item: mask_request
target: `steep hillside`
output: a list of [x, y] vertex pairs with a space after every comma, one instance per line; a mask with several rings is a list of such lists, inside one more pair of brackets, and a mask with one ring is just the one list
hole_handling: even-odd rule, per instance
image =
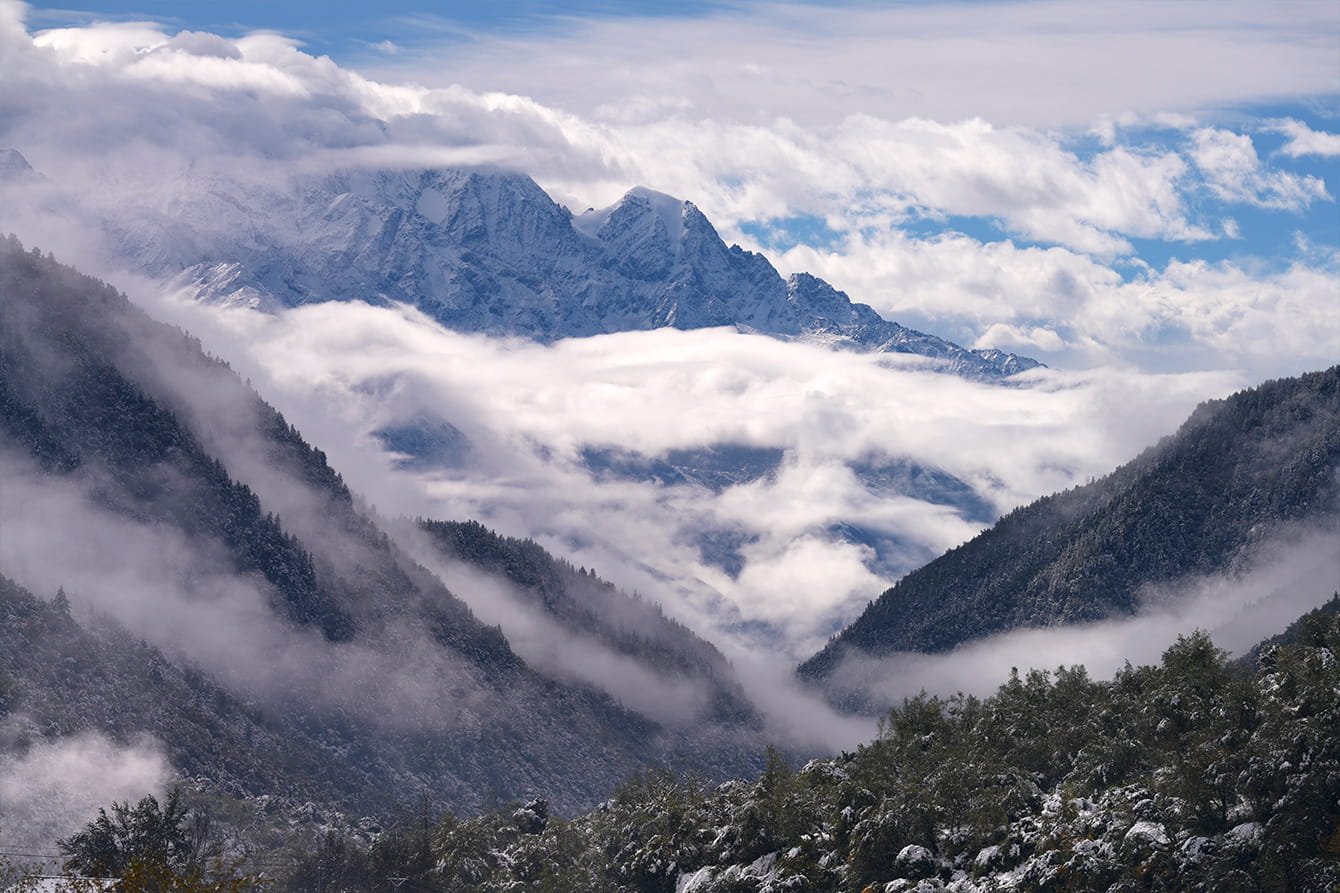
[[1280, 649], [1313, 639], [1318, 629], [1323, 628], [1330, 618], [1340, 617], [1340, 591], [1336, 591], [1329, 601], [1292, 622], [1285, 630], [1258, 643], [1238, 659], [1238, 663], [1254, 671], [1272, 662]]
[[148, 731], [163, 743], [173, 766], [187, 777], [206, 776], [221, 789], [241, 795], [265, 793], [291, 805], [311, 801], [359, 806], [369, 811], [390, 810], [397, 801], [378, 780], [387, 770], [366, 743], [344, 741], [360, 758], [333, 761], [325, 751], [334, 743], [333, 737], [315, 734], [294, 716], [233, 695], [199, 670], [179, 664], [106, 617], [81, 623], [71, 616], [69, 603], [60, 598], [42, 599], [0, 576], [0, 744], [7, 753], [35, 744], [94, 730], [126, 746]]
[[[700, 690], [701, 714], [729, 724], [754, 721], [754, 711], [722, 653], [682, 625], [666, 617], [656, 603], [628, 597], [594, 573], [553, 557], [535, 542], [500, 536], [476, 522], [421, 521], [419, 525], [441, 556], [465, 563], [508, 581], [520, 604], [507, 605], [499, 614], [499, 624], [523, 655], [529, 652], [510, 632], [518, 607], [529, 608], [551, 623], [542, 624], [531, 639], [547, 638], [544, 644], [554, 646], [555, 631], [573, 638], [567, 647], [581, 650], [587, 663], [594, 652], [604, 652], [616, 661], [632, 659], [663, 678], [691, 683]], [[550, 659], [556, 673], [564, 668], [560, 647], [536, 649], [532, 663]]]
[[[489, 798], [543, 789], [564, 809], [580, 805], [639, 767], [668, 763], [721, 775], [752, 764], [756, 750], [746, 708], [735, 715], [691, 716], [674, 725], [648, 718], [617, 700], [600, 678], [556, 678], [534, 668], [367, 515], [322, 455], [224, 366], [179, 331], [152, 321], [118, 293], [8, 239], [0, 241], [0, 457], [5, 475], [0, 570], [23, 583], [66, 582], [77, 619], [109, 614], [175, 663], [237, 701], [257, 706], [274, 741], [293, 723], [307, 730], [312, 759], [289, 764], [273, 753], [256, 757], [292, 766], [294, 785], [315, 786], [352, 810], [371, 812], [411, 795], [470, 809]], [[127, 698], [116, 728], [160, 736], [174, 753], [205, 745], [181, 733], [168, 704], [140, 691]], [[39, 682], [56, 678], [33, 671], [18, 692], [24, 703], [62, 702], [82, 694], [47, 692]], [[97, 713], [71, 713], [69, 723], [48, 725], [50, 735], [98, 726]], [[193, 751], [190, 763], [224, 775], [234, 769], [214, 765], [207, 751]], [[633, 601], [611, 591], [610, 605]]]
[[1340, 480], [1340, 366], [1328, 370], [1263, 385], [1199, 407], [1178, 432], [1103, 479], [1043, 499], [1010, 513], [978, 537], [903, 578], [798, 671], [816, 681], [832, 672], [847, 652], [878, 655], [894, 651], [942, 651], [973, 638], [1018, 627], [1085, 621], [1134, 612], [1143, 587], [1246, 566], [1252, 560], [1254, 547], [1291, 523], [1336, 524]]

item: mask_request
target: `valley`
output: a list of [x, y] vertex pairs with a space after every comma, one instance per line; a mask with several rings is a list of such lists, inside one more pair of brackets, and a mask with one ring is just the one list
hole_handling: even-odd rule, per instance
[[999, 893], [1003, 891], [1327, 891], [1340, 888], [1340, 249], [1336, 228], [1340, 17], [1332, 4], [1030, 3], [605, 2], [140, 4], [0, 0], [0, 891], [7, 893], [518, 893]]

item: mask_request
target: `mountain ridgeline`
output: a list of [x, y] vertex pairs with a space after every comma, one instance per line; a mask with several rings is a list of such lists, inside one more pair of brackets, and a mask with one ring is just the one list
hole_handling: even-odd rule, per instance
[[[617, 632], [630, 641], [637, 632], [665, 643], [664, 655], [699, 655], [711, 670], [683, 673], [704, 690], [702, 715], [668, 726], [622, 704], [598, 676], [553, 675], [536, 669], [395, 540], [299, 433], [226, 367], [179, 330], [153, 321], [117, 292], [9, 239], [0, 239], [0, 448], [6, 491], [0, 572], [20, 582], [64, 581], [74, 605], [74, 620], [42, 616], [15, 584], [5, 584], [11, 611], [30, 619], [7, 629], [9, 697], [32, 714], [5, 720], [24, 723], [55, 709], [60, 717], [36, 725], [46, 737], [105, 727], [127, 740], [141, 732], [161, 738], [176, 764], [204, 776], [235, 779], [245, 793], [261, 794], [281, 770], [248, 773], [232, 741], [253, 741], [255, 766], [287, 766], [289, 788], [366, 815], [418, 796], [469, 809], [489, 798], [542, 790], [563, 809], [587, 803], [633, 770], [666, 763], [722, 776], [757, 763], [756, 718], [720, 654], [647, 606], [586, 575], [602, 606], [625, 619]], [[76, 649], [88, 678], [123, 680], [122, 711], [111, 724], [71, 707], [88, 694], [57, 691], [63, 680], [27, 657]], [[196, 686], [206, 715], [193, 724], [176, 716], [175, 685], [156, 686], [160, 676]], [[490, 534], [471, 527], [475, 548], [456, 555], [484, 577], [512, 572], [485, 553]], [[533, 566], [559, 566], [533, 543], [521, 551]], [[113, 637], [105, 647], [78, 644], [98, 635]], [[198, 729], [220, 728], [217, 749]], [[663, 660], [646, 668], [649, 678], [664, 671]], [[167, 662], [173, 670], [154, 674], [145, 668]], [[272, 749], [294, 740], [291, 756]], [[147, 640], [140, 652], [121, 639]]]
[[552, 627], [583, 643], [585, 649], [599, 648], [633, 661], [666, 678], [697, 681], [704, 689], [706, 716], [729, 724], [756, 723], [758, 718], [727, 660], [716, 648], [664, 614], [659, 605], [636, 596], [630, 598], [592, 572], [551, 555], [534, 541], [501, 536], [475, 521], [455, 522], [420, 520], [419, 525], [442, 555], [468, 564], [510, 582], [523, 601], [552, 622]]
[[803, 677], [818, 681], [831, 676], [847, 654], [877, 656], [897, 651], [943, 652], [969, 640], [1016, 628], [1091, 621], [1134, 613], [1150, 587], [1170, 587], [1199, 575], [1241, 570], [1252, 563], [1261, 544], [1284, 531], [1314, 525], [1333, 531], [1340, 527], [1340, 366], [1290, 379], [1278, 380], [1200, 406], [1176, 433], [1102, 479], [1042, 499], [1011, 512], [974, 539], [904, 577], [798, 670]]
[[997, 380], [1040, 364], [999, 350], [971, 350], [885, 319], [818, 278], [801, 273], [784, 280], [764, 256], [725, 244], [697, 206], [644, 188], [633, 189], [611, 207], [574, 216], [525, 175], [497, 170], [353, 171], [295, 177], [291, 183], [265, 188], [218, 181], [176, 198], [171, 216], [144, 209], [117, 212], [105, 225], [132, 261], [151, 275], [171, 279], [206, 300], [273, 309], [331, 300], [409, 303], [451, 329], [542, 340], [671, 327], [685, 329], [726, 326], [787, 339], [802, 339], [855, 349], [925, 356], [931, 368], [981, 379]]

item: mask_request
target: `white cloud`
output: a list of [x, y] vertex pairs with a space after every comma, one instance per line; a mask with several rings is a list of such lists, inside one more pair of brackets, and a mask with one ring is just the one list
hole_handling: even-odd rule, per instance
[[1162, 269], [1138, 268], [1128, 277], [1082, 254], [1062, 248], [1018, 247], [1008, 242], [983, 243], [960, 234], [920, 240], [892, 231], [849, 237], [836, 252], [796, 246], [778, 260], [784, 272], [807, 270], [865, 301], [888, 318], [979, 347], [1002, 346], [1069, 368], [1125, 362], [1150, 369], [1236, 368], [1258, 379], [1327, 367], [1340, 355], [1340, 307], [1335, 299], [1335, 281], [1340, 272], [1340, 256], [1332, 249], [1310, 249], [1282, 270], [1246, 261], [1169, 261]]
[[848, 237], [836, 251], [819, 251], [800, 245], [778, 258], [783, 272], [810, 271], [871, 305], [884, 316], [910, 325], [932, 325], [932, 331], [965, 341], [991, 325], [1038, 318], [1053, 326], [1064, 326], [1094, 295], [1121, 282], [1117, 271], [1064, 248], [1018, 247], [1009, 242], [982, 242], [959, 233], [921, 240], [893, 230]]
[[[148, 795], [161, 797], [174, 772], [158, 742], [148, 739], [129, 745], [117, 744], [99, 733], [88, 733], [52, 740], [39, 740], [25, 751], [0, 757], [0, 816], [4, 817], [3, 833], [7, 850], [49, 852], [57, 838], [69, 836], [97, 817], [97, 809], [110, 807], [112, 802], [136, 802]], [[23, 723], [23, 716], [7, 718], [8, 724]]]
[[[888, 364], [884, 358], [715, 330], [627, 333], [544, 345], [463, 335], [442, 329], [415, 311], [348, 304], [313, 305], [272, 317], [191, 305], [164, 305], [174, 318], [218, 345], [231, 343], [217, 331], [231, 326], [235, 362], [381, 511], [445, 518], [478, 518], [510, 535], [531, 536], [557, 553], [664, 604], [669, 612], [721, 643], [737, 639], [741, 619], [770, 623], [797, 657], [817, 644], [889, 582], [865, 566], [866, 547], [832, 537], [827, 528], [840, 521], [899, 540], [906, 568], [972, 536], [978, 527], [951, 509], [868, 489], [851, 474], [848, 463], [898, 456], [952, 474], [970, 485], [1001, 510], [1107, 471], [1177, 425], [1199, 399], [1226, 394], [1242, 381], [1235, 374], [1148, 376], [1133, 372], [1041, 373], [1030, 387], [999, 388]], [[721, 490], [594, 477], [580, 462], [581, 447], [615, 445], [647, 455], [722, 443], [781, 449], [785, 459], [775, 475]], [[369, 431], [428, 411], [454, 424], [473, 441], [475, 464], [464, 470], [424, 475], [392, 470]], [[741, 532], [743, 571], [734, 578], [704, 559], [696, 536], [705, 531]]]
[[1311, 155], [1328, 157], [1340, 155], [1340, 134], [1313, 130], [1306, 123], [1292, 119], [1285, 119], [1273, 123], [1270, 128], [1289, 137], [1288, 141], [1280, 150], [1283, 154], [1295, 157]]
[[423, 57], [402, 62], [387, 75], [441, 84], [456, 83], [535, 96], [542, 102], [585, 115], [630, 96], [689, 101], [704, 119], [759, 123], [782, 114], [806, 127], [834, 125], [852, 114], [876, 109], [888, 119], [991, 120], [999, 124], [1044, 127], [1088, 126], [1100, 115], [1180, 111], [1334, 91], [1340, 17], [1329, 3], [1262, 4], [1241, 0], [1207, 4], [1190, 0], [1087, 3], [1082, 6], [1039, 0], [1035, 2], [834, 6], [753, 2], [699, 18], [567, 20], [568, 30], [529, 37], [476, 38], [442, 53], [430, 42], [421, 46]]
[[873, 557], [869, 548], [858, 544], [834, 543], [811, 535], [801, 534], [772, 549], [746, 549], [746, 564], [733, 589], [735, 603], [745, 617], [790, 625], [796, 616], [808, 616], [818, 620], [848, 620], [853, 605], [886, 588], [889, 583], [867, 569], [866, 562]]
[[840, 158], [852, 158], [860, 181], [877, 192], [908, 196], [910, 203], [954, 215], [999, 218], [1010, 228], [1030, 238], [1067, 244], [1103, 257], [1131, 251], [1122, 235], [1184, 239], [1204, 238], [1205, 234], [1186, 221], [1177, 185], [1186, 164], [1173, 153], [1136, 153], [1121, 147], [1101, 153], [1087, 163], [1063, 149], [1055, 137], [1024, 129], [1001, 130], [978, 118], [950, 125], [924, 120], [907, 120], [894, 124], [862, 117], [845, 121], [830, 152]]
[[1191, 153], [1196, 164], [1205, 175], [1208, 186], [1220, 200], [1280, 210], [1300, 211], [1314, 200], [1329, 199], [1324, 183], [1320, 178], [1264, 169], [1250, 136], [1220, 129], [1202, 128], [1193, 133], [1194, 146]]
[[1334, 255], [1322, 266], [1293, 265], [1278, 273], [1262, 275], [1233, 262], [1213, 264], [1202, 261], [1170, 263], [1160, 276], [1146, 283], [1130, 283], [1112, 295], [1106, 309], [1112, 315], [1123, 313], [1145, 318], [1146, 325], [1185, 332], [1192, 342], [1237, 365], [1280, 374], [1293, 374], [1330, 365], [1340, 354], [1340, 302], [1336, 302], [1336, 278], [1340, 255]]
[[166, 35], [155, 25], [143, 23], [100, 23], [82, 27], [55, 29], [38, 33], [32, 41], [35, 47], [53, 50], [61, 59], [84, 65], [123, 65], [134, 62], [145, 50], [166, 44]]
[[1001, 323], [997, 323], [990, 326], [975, 342], [974, 347], [983, 349], [992, 348], [1000, 348], [1019, 352], [1040, 351], [1051, 353], [1059, 352], [1066, 347], [1066, 343], [1055, 330], [1041, 326], [1027, 328]]

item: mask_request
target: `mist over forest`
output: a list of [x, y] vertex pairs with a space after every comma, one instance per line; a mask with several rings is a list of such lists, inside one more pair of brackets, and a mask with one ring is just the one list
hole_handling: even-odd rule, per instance
[[1336, 229], [1340, 18], [1330, 4], [1097, 3], [1081, 13], [1031, 1], [878, 7], [860, 3], [504, 4], [455, 9], [236, 3], [160, 11], [0, 2], [0, 890], [570, 891], [1327, 890], [1340, 885], [1340, 748], [1335, 707], [1340, 569], [1340, 252]]

